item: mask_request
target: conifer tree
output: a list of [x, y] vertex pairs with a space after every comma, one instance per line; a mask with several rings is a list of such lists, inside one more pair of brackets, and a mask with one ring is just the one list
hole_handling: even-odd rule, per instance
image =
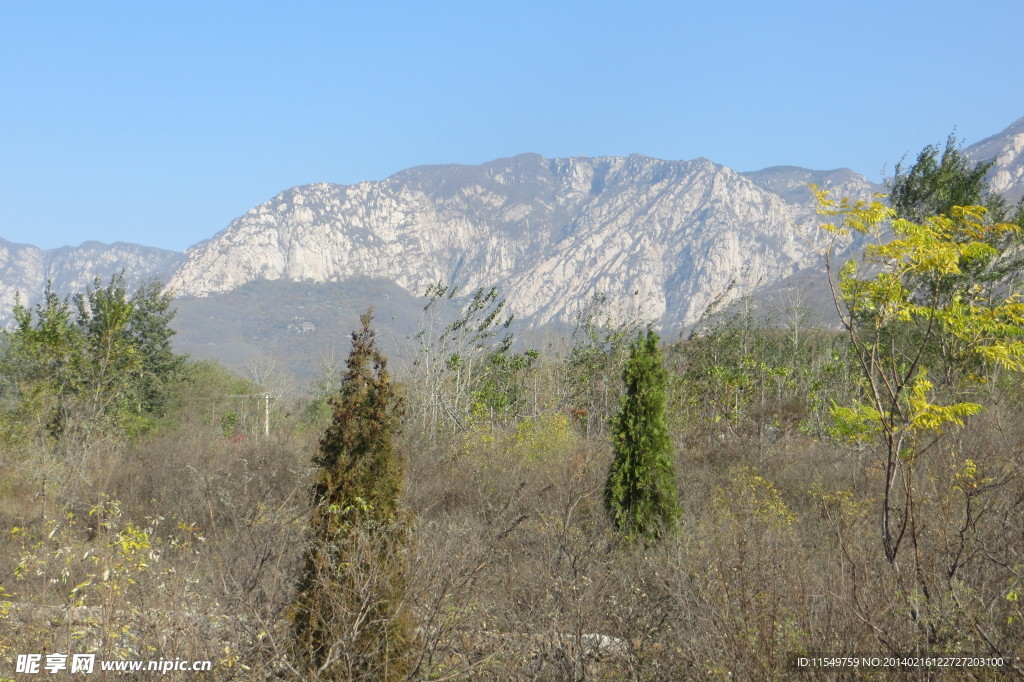
[[623, 373], [626, 389], [619, 412], [612, 420], [612, 433], [614, 457], [605, 487], [605, 504], [616, 529], [631, 539], [655, 540], [677, 524], [680, 513], [675, 487], [672, 448], [666, 420], [666, 372], [662, 365], [658, 335], [649, 328], [646, 335], [635, 342]]
[[412, 628], [404, 605], [405, 567], [403, 552], [408, 532], [399, 501], [404, 471], [394, 447], [404, 405], [390, 378], [386, 359], [373, 340], [372, 309], [361, 317], [362, 328], [352, 334], [352, 347], [339, 394], [332, 400], [333, 418], [312, 461], [319, 468], [312, 488], [311, 541], [307, 550], [294, 611], [297, 658], [307, 667], [306, 674], [315, 679], [405, 679], [408, 671], [408, 651], [412, 641]]

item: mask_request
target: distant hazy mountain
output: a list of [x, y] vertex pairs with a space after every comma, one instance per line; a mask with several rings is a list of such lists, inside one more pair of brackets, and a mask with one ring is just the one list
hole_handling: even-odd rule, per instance
[[805, 219], [814, 219], [816, 207], [807, 185], [813, 184], [830, 191], [836, 196], [860, 197], [875, 192], [882, 192], [884, 187], [867, 181], [863, 176], [848, 169], [818, 171], [792, 166], [776, 166], [757, 171], [741, 173], [742, 175], [760, 187], [777, 195]]
[[118, 242], [110, 245], [89, 241], [78, 246], [44, 250], [28, 245], [16, 244], [0, 239], [0, 326], [10, 319], [16, 293], [21, 292], [22, 303], [34, 303], [40, 299], [48, 281], [52, 282], [54, 290], [61, 293], [84, 290], [98, 277], [107, 282], [112, 275], [124, 271], [127, 286], [134, 288], [146, 280], [155, 279], [166, 281], [185, 258], [182, 253]]

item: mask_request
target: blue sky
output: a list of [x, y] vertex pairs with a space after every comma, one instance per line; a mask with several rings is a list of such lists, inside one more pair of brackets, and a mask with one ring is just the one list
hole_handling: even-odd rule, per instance
[[380, 179], [409, 166], [436, 163], [479, 163], [524, 152], [554, 156], [643, 154], [670, 159], [705, 157], [743, 172], [780, 164], [822, 169], [849, 167], [877, 181], [897, 160], [955, 132], [969, 144], [1000, 131], [1024, 114], [1024, 84], [1019, 29], [1024, 23], [1024, 2], [717, 2], [506, 2], [19, 2], [0, 0], [0, 238], [49, 248], [88, 240], [127, 241], [180, 250], [218, 232], [234, 218], [290, 186], [321, 181], [347, 183]]

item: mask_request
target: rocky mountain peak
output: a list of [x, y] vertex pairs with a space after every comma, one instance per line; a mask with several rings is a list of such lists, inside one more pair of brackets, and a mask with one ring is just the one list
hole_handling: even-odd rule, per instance
[[[793, 183], [767, 171], [750, 179], [706, 159], [667, 161], [644, 156], [547, 159], [533, 153], [473, 166], [424, 166], [403, 171], [382, 181], [349, 186], [321, 184], [293, 188], [248, 212], [211, 240], [192, 248], [169, 285], [180, 295], [200, 297], [231, 290], [254, 279], [329, 282], [356, 276], [394, 281], [412, 294], [419, 294], [439, 280], [469, 289], [500, 284], [516, 314], [538, 323], [570, 320], [595, 290], [604, 293], [622, 313], [679, 325], [693, 321], [715, 297], [730, 289], [732, 297], [789, 274], [808, 262], [809, 253], [792, 228], [794, 222], [806, 222], [809, 191], [801, 203], [788, 185], [786, 199], [762, 184]], [[850, 194], [859, 195], [871, 189], [865, 180], [842, 175]]]

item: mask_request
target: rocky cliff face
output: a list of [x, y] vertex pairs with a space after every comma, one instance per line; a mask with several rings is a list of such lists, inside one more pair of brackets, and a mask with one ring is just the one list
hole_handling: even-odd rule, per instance
[[964, 153], [967, 157], [976, 162], [996, 160], [988, 175], [992, 190], [1001, 194], [1012, 204], [1020, 200], [1024, 194], [1024, 118], [1021, 118], [1003, 131], [987, 138], [965, 149]]
[[[104, 245], [92, 242], [50, 251], [0, 241], [0, 325], [7, 320], [17, 290], [27, 302], [37, 301], [48, 279], [62, 292], [82, 289], [98, 276], [104, 279], [123, 268], [131, 286], [147, 278], [167, 279], [179, 296], [208, 297], [257, 281], [343, 282], [358, 278], [393, 282], [416, 297], [438, 280], [467, 290], [498, 285], [519, 317], [538, 324], [553, 320], [570, 321], [595, 291], [605, 294], [618, 314], [656, 320], [669, 327], [690, 324], [723, 292], [727, 301], [817, 264], [795, 227], [812, 228], [818, 220], [807, 184], [816, 183], [843, 197], [867, 198], [881, 187], [848, 170], [818, 171], [782, 166], [741, 174], [707, 160], [667, 161], [640, 156], [554, 159], [528, 154], [476, 166], [424, 166], [403, 171], [383, 181], [350, 186], [317, 184], [289, 189], [237, 219], [218, 235], [189, 249], [185, 255], [127, 244]], [[1004, 131], [963, 150], [974, 161], [997, 160], [990, 175], [991, 186], [1015, 202], [1024, 192], [1024, 122], [1022, 118]]]
[[[180, 295], [202, 296], [230, 290], [254, 279], [333, 282], [356, 276], [393, 280], [412, 294], [420, 294], [433, 282], [453, 283], [467, 289], [498, 284], [518, 315], [536, 323], [570, 319], [595, 290], [603, 292], [619, 312], [674, 325], [691, 322], [722, 292], [733, 297], [790, 274], [810, 262], [811, 255], [792, 225], [814, 219], [810, 192], [796, 189], [809, 171], [790, 169], [744, 176], [707, 160], [665, 161], [641, 156], [558, 159], [524, 155], [479, 166], [438, 166], [414, 168], [380, 182], [346, 186], [320, 184], [290, 189], [241, 217], [213, 239], [193, 247], [169, 285]], [[860, 176], [838, 170], [834, 178], [816, 178], [854, 196], [865, 196], [873, 188]]]
[[49, 280], [56, 292], [84, 291], [98, 277], [105, 281], [118, 272], [124, 272], [127, 285], [132, 289], [149, 279], [167, 279], [183, 260], [183, 254], [154, 248], [122, 243], [109, 245], [96, 242], [86, 242], [77, 247], [62, 247], [58, 249], [43, 250], [33, 246], [11, 243], [0, 238], [0, 326], [9, 321], [17, 293], [20, 292], [22, 303], [30, 304], [39, 300]]

